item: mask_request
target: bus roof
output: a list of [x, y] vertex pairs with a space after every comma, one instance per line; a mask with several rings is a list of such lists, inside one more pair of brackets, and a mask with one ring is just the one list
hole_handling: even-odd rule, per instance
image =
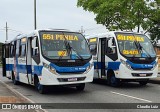
[[28, 34], [21, 34], [17, 35], [14, 39], [10, 40], [8, 40], [4, 43], [9, 43], [16, 40], [26, 37], [27, 38], [35, 36], [37, 36], [39, 31], [55, 31], [62, 32], [66, 32], [79, 33], [79, 32], [72, 31], [65, 29], [54, 29], [51, 28], [47, 29], [39, 29], [35, 30], [32, 32]]
[[115, 33], [129, 33], [142, 34], [142, 33], [133, 32], [123, 31], [107, 31], [109, 32], [96, 34], [90, 35], [85, 37], [86, 39], [98, 37], [99, 38], [109, 37], [113, 37]]

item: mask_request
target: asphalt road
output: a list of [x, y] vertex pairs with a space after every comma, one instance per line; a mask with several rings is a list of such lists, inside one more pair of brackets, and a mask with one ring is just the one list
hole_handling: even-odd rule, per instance
[[[159, 103], [160, 101], [160, 85], [156, 84], [152, 84], [150, 83], [145, 86], [141, 86], [137, 83], [125, 83], [120, 86], [121, 87], [116, 88], [108, 86], [103, 80], [98, 81], [95, 83], [90, 83], [86, 84], [86, 87], [84, 91], [80, 92], [75, 89], [76, 88], [58, 87], [53, 87], [49, 88], [49, 92], [46, 94], [39, 94], [34, 88], [34, 87], [24, 84], [17, 85], [13, 85], [12, 81], [4, 77], [4, 79], [0, 74], [0, 79], [8, 85], [15, 90], [19, 92], [36, 103]], [[119, 109], [121, 110], [115, 109], [109, 109], [105, 110], [101, 109], [97, 110], [93, 109], [83, 109], [84, 112], [85, 111], [90, 111], [95, 112], [99, 111], [116, 112], [126, 112], [130, 111], [133, 112], [138, 111], [143, 112], [150, 112], [151, 110], [149, 109], [138, 109], [129, 109], [131, 110], [125, 109]], [[56, 111], [63, 112], [70, 112], [74, 111], [81, 112], [83, 110], [78, 109], [77, 110], [73, 109], [72, 110], [60, 109], [48, 109], [47, 111], [51, 112]], [[154, 110], [152, 109], [152, 111], [156, 111], [158, 112], [160, 110]]]

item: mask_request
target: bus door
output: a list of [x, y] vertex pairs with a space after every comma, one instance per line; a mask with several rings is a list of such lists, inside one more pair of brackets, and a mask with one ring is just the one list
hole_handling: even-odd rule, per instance
[[98, 41], [98, 38], [96, 37], [94, 38], [92, 38], [88, 39], [90, 51], [93, 57], [94, 67], [94, 78], [99, 78], [100, 76], [99, 77], [99, 72], [100, 66], [99, 68], [100, 63], [98, 61], [98, 43], [97, 45]]
[[3, 66], [2, 72], [4, 78], [6, 76], [6, 72], [8, 69], [7, 65], [9, 62], [9, 44], [3, 44], [2, 47], [2, 68]]
[[101, 76], [100, 78], [105, 78], [106, 76], [106, 70], [105, 61], [106, 47], [106, 38], [100, 38], [100, 43], [99, 41], [100, 45], [99, 43], [100, 47], [99, 45], [100, 49], [101, 54], [100, 52], [99, 54], [99, 59], [97, 59], [101, 62], [101, 66], [100, 64], [101, 68], [101, 74], [100, 72]]
[[28, 83], [32, 85], [35, 84], [33, 82], [32, 69], [32, 57], [31, 59], [32, 55], [32, 51], [31, 53], [32, 49], [32, 46], [31, 48], [32, 44], [32, 37], [30, 37], [29, 39], [28, 37], [27, 44], [27, 50], [26, 59], [27, 73]]
[[[22, 40], [17, 41], [17, 49], [16, 49], [18, 54], [19, 51], [17, 69], [17, 71], [19, 78], [20, 81], [28, 84], [29, 83], [28, 79], [28, 75], [27, 62], [27, 51], [26, 53], [27, 49], [27, 38], [26, 37], [24, 38], [20, 39]], [[18, 48], [19, 46], [19, 50]]]
[[[38, 75], [40, 75], [39, 71], [38, 71], [40, 66], [41, 69], [40, 65], [39, 67], [40, 61], [40, 57], [39, 46], [39, 42], [38, 37], [34, 36], [36, 37], [32, 37], [30, 41], [31, 43], [31, 48], [30, 46], [31, 54], [31, 59], [30, 57], [31, 60], [30, 65], [31, 63], [32, 77], [32, 83], [34, 83], [33, 80], [35, 74]], [[35, 68], [36, 66], [36, 70]]]

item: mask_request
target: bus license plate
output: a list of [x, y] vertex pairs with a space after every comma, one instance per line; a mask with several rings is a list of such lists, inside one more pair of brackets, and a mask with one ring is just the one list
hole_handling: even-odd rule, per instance
[[77, 81], [77, 78], [68, 78], [68, 79], [69, 82], [73, 81]]
[[145, 74], [138, 74], [142, 77], [145, 77], [147, 75]]

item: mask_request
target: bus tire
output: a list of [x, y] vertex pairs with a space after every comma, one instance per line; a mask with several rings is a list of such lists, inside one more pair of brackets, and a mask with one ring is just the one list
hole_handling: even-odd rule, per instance
[[12, 81], [14, 85], [19, 85], [21, 83], [15, 79], [15, 76], [13, 70], [12, 73]]
[[76, 85], [76, 88], [78, 91], [83, 91], [85, 87], [85, 83], [81, 83], [83, 84], [79, 84], [77, 87]]
[[39, 81], [38, 76], [36, 76], [34, 77], [34, 81], [35, 89], [41, 94], [45, 94], [46, 92], [46, 86], [45, 85], [41, 85]]
[[144, 81], [139, 81], [139, 84], [143, 86], [147, 84], [148, 82], [148, 80]]
[[114, 73], [110, 71], [107, 73], [107, 80], [109, 85], [113, 87], [117, 87], [120, 86], [120, 80], [117, 78], [116, 78]]

